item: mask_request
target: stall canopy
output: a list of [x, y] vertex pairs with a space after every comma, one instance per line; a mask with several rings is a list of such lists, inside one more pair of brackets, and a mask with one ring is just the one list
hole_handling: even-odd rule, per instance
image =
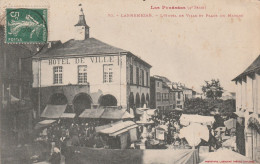
[[234, 136], [235, 137], [231, 137], [222, 143], [222, 147], [236, 147], [236, 137]]
[[139, 126], [132, 121], [126, 121], [124, 122], [120, 122], [113, 124], [110, 125], [112, 126], [101, 130], [99, 130], [99, 132], [105, 134], [109, 134], [109, 136], [116, 136], [125, 132], [131, 129], [138, 127]]
[[134, 118], [134, 116], [127, 112], [126, 109], [110, 108], [99, 108], [95, 109], [87, 109], [82, 113], [81, 113], [79, 117], [82, 118], [95, 118], [112, 119], [119, 119]]
[[230, 119], [224, 122], [224, 124], [228, 130], [229, 129], [236, 128], [236, 119], [232, 119], [234, 118]]
[[180, 130], [180, 134], [179, 137], [181, 138], [185, 138], [190, 146], [197, 146], [201, 141], [201, 139], [208, 141], [209, 139], [209, 131], [206, 125], [202, 125], [198, 123], [193, 123], [186, 127], [185, 127]]
[[41, 117], [49, 118], [53, 119], [56, 118], [60, 118], [62, 114], [63, 114], [66, 109], [67, 105], [47, 105], [41, 115]]
[[76, 114], [74, 113], [62, 113], [61, 117], [59, 118], [74, 118]]
[[192, 123], [199, 123], [205, 125], [212, 125], [214, 122], [215, 121], [214, 117], [210, 116], [194, 115], [192, 115], [182, 114], [180, 118], [180, 123], [185, 126], [187, 126]]
[[156, 113], [157, 109], [149, 109], [148, 111], [147, 109], [147, 113], [149, 116], [153, 116], [157, 114]]
[[100, 118], [104, 111], [104, 109], [99, 108], [97, 109], [87, 109], [81, 113], [79, 117], [82, 118]]
[[109, 108], [108, 108], [106, 108], [100, 118], [107, 119], [122, 119], [129, 118], [133, 118], [133, 116], [129, 114], [126, 110], [126, 109]]
[[238, 111], [232, 113], [236, 114], [238, 117], [245, 117], [245, 116], [244, 112]]
[[57, 120], [45, 120], [38, 122], [34, 128], [37, 129], [43, 128], [48, 126], [55, 122]]
[[144, 112], [145, 111], [149, 110], [149, 108], [136, 108], [136, 112], [137, 114], [142, 115]]
[[231, 150], [225, 149], [219, 149], [215, 152], [209, 153], [209, 154], [201, 164], [208, 164], [210, 160], [211, 161], [219, 161], [217, 162], [226, 161], [231, 161], [232, 164], [233, 162], [234, 161], [242, 161], [237, 163], [255, 163], [252, 160], [242, 155]]

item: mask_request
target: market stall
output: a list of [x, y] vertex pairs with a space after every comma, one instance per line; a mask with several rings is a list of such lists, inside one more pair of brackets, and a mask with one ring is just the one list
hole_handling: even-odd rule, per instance
[[208, 125], [212, 126], [215, 121], [215, 120], [213, 116], [209, 116], [195, 115], [182, 114], [180, 118], [180, 124], [184, 126], [187, 126], [191, 124], [192, 123], [198, 123], [204, 125]]
[[200, 144], [201, 140], [202, 139], [206, 141], [210, 140], [209, 139], [209, 131], [207, 127], [207, 126], [196, 123], [193, 123], [188, 126], [181, 129], [179, 137], [181, 138], [185, 138], [190, 146], [194, 148], [198, 145]]
[[132, 121], [127, 121], [123, 122], [121, 121], [116, 123], [110, 124], [112, 126], [99, 130], [98, 129], [98, 133], [100, 133], [108, 135], [110, 137], [119, 137], [120, 143], [120, 148], [123, 149], [127, 148], [127, 147], [130, 143], [127, 142], [130, 141], [131, 143], [136, 141], [137, 139], [137, 133], [136, 128], [139, 126]]

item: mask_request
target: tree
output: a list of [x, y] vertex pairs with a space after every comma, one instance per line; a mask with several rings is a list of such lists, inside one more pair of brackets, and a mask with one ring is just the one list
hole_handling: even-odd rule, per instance
[[214, 99], [214, 100], [218, 98], [222, 97], [223, 90], [224, 90], [222, 86], [221, 88], [220, 81], [218, 79], [214, 80], [216, 79], [212, 79], [209, 83], [209, 81], [205, 81], [206, 84], [203, 87], [202, 85], [202, 90], [203, 92], [206, 96], [208, 98]]

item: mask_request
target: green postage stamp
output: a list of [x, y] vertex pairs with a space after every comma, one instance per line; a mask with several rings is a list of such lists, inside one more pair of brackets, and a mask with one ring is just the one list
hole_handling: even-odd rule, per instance
[[21, 44], [25, 43], [26, 44], [30, 44], [45, 43], [47, 42], [48, 32], [47, 24], [48, 22], [47, 9], [31, 8], [7, 8], [6, 11], [6, 22], [5, 39], [6, 43]]

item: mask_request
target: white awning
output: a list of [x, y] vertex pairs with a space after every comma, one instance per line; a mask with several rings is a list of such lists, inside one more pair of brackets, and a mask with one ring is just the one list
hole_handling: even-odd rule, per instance
[[55, 118], [60, 118], [62, 114], [63, 114], [66, 109], [67, 105], [47, 105], [41, 115], [41, 117], [50, 118], [54, 119]]
[[126, 111], [125, 112], [122, 117], [122, 119], [130, 118], [134, 118], [134, 115], [132, 115]]
[[138, 125], [133, 125], [131, 126], [126, 128], [111, 134], [109, 135], [112, 136], [116, 136], [128, 131], [129, 130], [130, 130], [134, 128], [138, 127]]
[[147, 114], [151, 116], [156, 114], [155, 113], [157, 109], [149, 109], [148, 111], [147, 109]]
[[233, 113], [235, 114], [239, 117], [245, 117], [244, 114], [244, 112], [238, 111]]
[[111, 136], [115, 136], [115, 134], [117, 135], [122, 133], [130, 129], [137, 127], [139, 125], [137, 125], [132, 121], [124, 121], [126, 122], [121, 122], [114, 124], [112, 124], [112, 126], [105, 129], [103, 129], [99, 131], [100, 133], [109, 134]]
[[74, 118], [76, 114], [74, 113], [61, 113], [63, 114], [59, 117], [62, 118]]
[[182, 114], [180, 118], [180, 123], [185, 126], [187, 126], [192, 123], [199, 123], [205, 125], [212, 125], [215, 121], [214, 117], [212, 116], [208, 116], [196, 115], [192, 115]]
[[39, 122], [38, 122], [34, 128], [37, 129], [38, 129], [49, 126], [50, 125], [56, 121], [57, 120], [44, 120]]

